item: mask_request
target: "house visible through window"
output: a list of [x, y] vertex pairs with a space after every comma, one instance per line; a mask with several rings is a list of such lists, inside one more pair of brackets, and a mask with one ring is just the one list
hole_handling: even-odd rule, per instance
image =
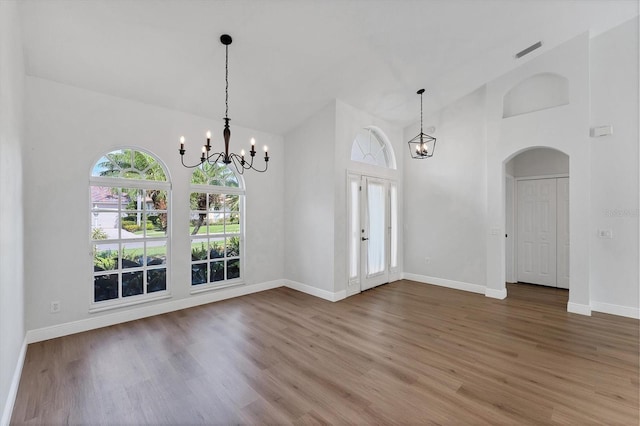
[[244, 192], [241, 182], [231, 169], [221, 162], [213, 165], [205, 163], [194, 170], [191, 185], [192, 191], [190, 195], [191, 211], [189, 227], [191, 242], [191, 284], [200, 288], [216, 287], [241, 282], [242, 275], [243, 241], [243, 214]]
[[93, 168], [90, 179], [91, 202], [90, 206], [91, 224], [91, 241], [93, 253], [93, 304], [117, 304], [135, 300], [143, 300], [167, 291], [167, 281], [170, 184], [164, 167], [152, 154], [132, 149], [121, 149], [109, 153], [100, 158]]

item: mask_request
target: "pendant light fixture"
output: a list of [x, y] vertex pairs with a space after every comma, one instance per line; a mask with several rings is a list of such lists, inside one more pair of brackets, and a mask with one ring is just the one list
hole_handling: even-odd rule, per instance
[[256, 168], [253, 164], [256, 153], [255, 148], [255, 141], [252, 137], [249, 154], [249, 160], [245, 159], [245, 153], [244, 149], [240, 151], [240, 154], [229, 152], [230, 134], [228, 111], [228, 90], [229, 86], [228, 77], [228, 47], [232, 43], [232, 39], [230, 35], [225, 34], [220, 37], [220, 41], [225, 47], [225, 115], [224, 119], [225, 123], [223, 132], [224, 144], [224, 151], [211, 153], [211, 131], [206, 131], [206, 144], [203, 144], [200, 162], [193, 165], [188, 165], [184, 163], [185, 145], [185, 139], [183, 135], [180, 139], [180, 146], [179, 151], [181, 158], [182, 165], [188, 168], [193, 168], [201, 166], [206, 162], [212, 165], [221, 162], [228, 165], [233, 163], [239, 174], [243, 174], [245, 170], [253, 170], [259, 172], [265, 172], [268, 167], [269, 156], [267, 147], [264, 145], [264, 159], [265, 163], [263, 169]]
[[432, 157], [435, 149], [436, 138], [426, 134], [423, 131], [423, 119], [422, 96], [426, 89], [421, 89], [416, 92], [420, 95], [421, 116], [420, 114], [420, 133], [408, 142], [411, 157], [415, 159], [422, 159]]

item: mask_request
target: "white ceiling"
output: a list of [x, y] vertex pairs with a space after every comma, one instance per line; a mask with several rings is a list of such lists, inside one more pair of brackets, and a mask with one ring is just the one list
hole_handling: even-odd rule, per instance
[[[225, 32], [235, 39], [230, 47], [230, 116], [234, 124], [280, 134], [288, 131], [335, 98], [403, 126], [419, 119], [418, 89], [425, 88], [425, 112], [436, 110], [539, 54], [585, 31], [599, 33], [638, 15], [638, 0], [227, 0], [22, 0], [20, 5], [27, 74], [133, 100], [218, 119], [224, 116], [224, 47], [218, 37]], [[525, 58], [516, 61], [513, 54], [542, 39], [543, 47]]]

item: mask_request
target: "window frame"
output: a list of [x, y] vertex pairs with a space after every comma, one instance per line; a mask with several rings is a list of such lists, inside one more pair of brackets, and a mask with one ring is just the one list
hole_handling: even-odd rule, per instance
[[[91, 268], [91, 277], [94, 288], [91, 292], [91, 301], [89, 307], [89, 314], [163, 299], [171, 298], [170, 284], [171, 270], [171, 240], [172, 218], [171, 210], [172, 202], [172, 188], [167, 167], [155, 154], [140, 148], [127, 146], [113, 149], [99, 156], [97, 160], [92, 163], [88, 184], [89, 200], [89, 249], [92, 257]], [[123, 238], [120, 230], [117, 237], [104, 240], [93, 239], [94, 222], [95, 214], [102, 213], [114, 213], [112, 209], [96, 208], [92, 193], [92, 187], [101, 187], [121, 189], [157, 190], [166, 192], [166, 208], [158, 211], [166, 211], [167, 219], [167, 226], [165, 236], [161, 237], [150, 237], [145, 234], [136, 238]], [[165, 180], [147, 180], [108, 176], [94, 176], [94, 170], [100, 160], [115, 152], [128, 150], [142, 153], [152, 158], [163, 171]], [[165, 289], [147, 293], [146, 272], [163, 268], [156, 265], [149, 265], [145, 260], [140, 267], [122, 268], [120, 248], [126, 241], [142, 243], [145, 248], [147, 243], [162, 241], [166, 243], [166, 252], [165, 261], [163, 265], [165, 270]], [[100, 271], [95, 271], [94, 247], [101, 244], [118, 244], [118, 265], [114, 270]], [[95, 301], [95, 277], [101, 275], [111, 275], [118, 274], [118, 298]], [[122, 296], [122, 273], [143, 271], [142, 294]], [[127, 210], [118, 200], [118, 207], [116, 213], [120, 221]], [[143, 215], [148, 211], [145, 202], [140, 210]], [[146, 249], [144, 255], [146, 260]], [[121, 229], [121, 225], [117, 229]]]
[[[236, 195], [239, 197], [238, 206], [238, 212], [240, 216], [239, 223], [240, 228], [238, 233], [234, 233], [228, 234], [226, 231], [220, 234], [198, 234], [194, 235], [188, 234], [190, 257], [194, 240], [201, 239], [211, 240], [217, 236], [225, 240], [236, 235], [239, 239], [239, 248], [240, 252], [237, 258], [240, 263], [239, 277], [226, 279], [226, 266], [227, 258], [225, 249], [225, 256], [222, 258], [225, 263], [224, 274], [225, 272], [225, 279], [213, 282], [209, 281], [204, 283], [197, 284], [193, 284], [193, 276], [190, 277], [190, 294], [196, 294], [245, 284], [244, 277], [244, 273], [246, 266], [245, 260], [246, 210], [246, 192], [243, 177], [235, 172], [229, 165], [224, 165], [232, 172], [238, 183], [238, 187], [230, 186], [189, 183], [189, 203], [191, 202], [191, 194], [198, 193], [225, 195]], [[193, 266], [197, 264], [207, 264], [207, 276], [209, 278], [211, 258], [208, 256], [206, 260], [194, 260], [192, 258], [189, 262], [191, 274], [193, 271]], [[189, 224], [192, 221], [191, 216], [198, 210], [193, 210], [189, 204]]]
[[[367, 126], [360, 129], [356, 134], [351, 144], [350, 161], [379, 168], [397, 170], [397, 165], [394, 150], [386, 134], [379, 128], [375, 126]], [[368, 148], [367, 153], [357, 138], [365, 133], [368, 138]], [[379, 148], [376, 153], [372, 152], [371, 146], [372, 138], [378, 143]], [[356, 147], [362, 154], [362, 159], [355, 159], [353, 153]], [[364, 160], [369, 156], [375, 160], [375, 163]], [[383, 165], [378, 160], [380, 155], [384, 161]]]

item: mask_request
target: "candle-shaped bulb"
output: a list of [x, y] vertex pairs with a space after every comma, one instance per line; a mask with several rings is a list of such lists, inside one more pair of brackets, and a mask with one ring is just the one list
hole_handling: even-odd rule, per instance
[[245, 150], [243, 149], [242, 148], [240, 153], [242, 158], [243, 157], [245, 156]]
[[268, 148], [265, 144], [264, 149], [263, 147], [265, 154], [268, 150]]
[[207, 130], [206, 135], [207, 140], [210, 140], [211, 136], [211, 132], [209, 130], [208, 132]]
[[253, 148], [253, 145], [254, 147], [256, 142], [254, 138], [251, 138], [250, 142]]
[[180, 139], [180, 149], [183, 150], [184, 150], [185, 139], [184, 136], [181, 136]]

